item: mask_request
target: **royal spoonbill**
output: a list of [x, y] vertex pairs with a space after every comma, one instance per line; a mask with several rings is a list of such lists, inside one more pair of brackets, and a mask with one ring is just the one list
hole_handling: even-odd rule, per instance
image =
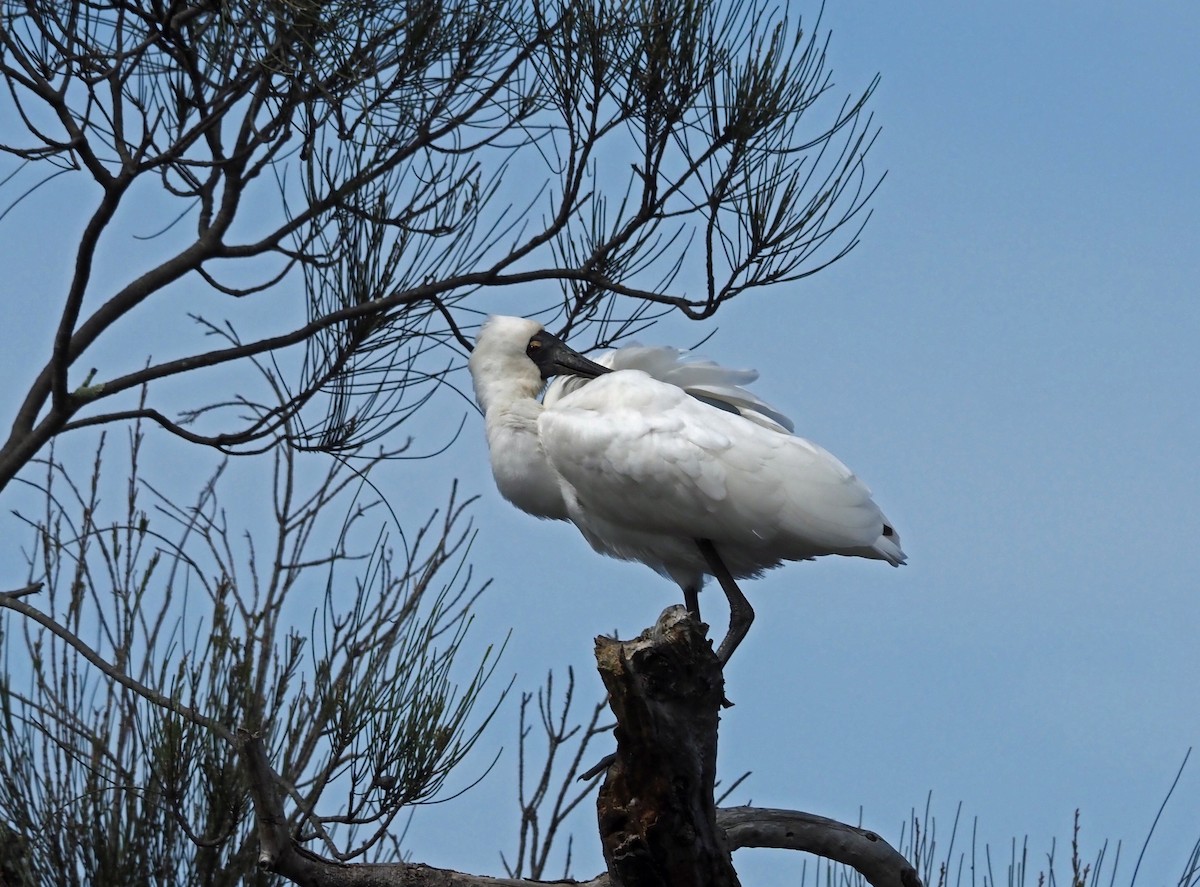
[[[572, 521], [596, 552], [645, 564], [681, 585], [688, 610], [699, 620], [698, 593], [706, 576], [715, 576], [730, 602], [730, 629], [716, 651], [724, 665], [748, 631], [754, 612], [734, 580], [758, 575], [783, 563], [834, 554], [884, 560], [897, 567], [906, 561], [898, 535], [857, 476], [826, 450], [792, 433], [791, 422], [741, 386], [758, 375], [691, 360], [675, 349], [631, 347], [608, 353], [594, 362], [574, 351], [531, 319], [494, 315], [481, 328], [469, 364], [476, 397], [483, 410], [494, 478], [501, 494], [520, 509], [538, 517]], [[557, 376], [540, 402], [536, 396], [552, 376]]]

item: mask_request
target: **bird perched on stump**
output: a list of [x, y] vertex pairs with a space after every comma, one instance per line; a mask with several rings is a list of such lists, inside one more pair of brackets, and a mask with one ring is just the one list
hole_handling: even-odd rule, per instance
[[[699, 619], [698, 594], [707, 575], [715, 576], [730, 602], [730, 627], [716, 654], [724, 665], [746, 634], [755, 613], [735, 582], [783, 564], [832, 554], [881, 560], [896, 566], [906, 563], [897, 532], [873, 500], [869, 489], [832, 454], [793, 433], [790, 421], [743, 387], [758, 374], [691, 359], [676, 349], [633, 346], [612, 351], [592, 362], [529, 319], [494, 315], [483, 325], [468, 363], [477, 399], [484, 412], [493, 474], [501, 494], [520, 509], [538, 517], [572, 521], [597, 552], [626, 560], [640, 561], [681, 585], [688, 610]], [[555, 377], [541, 401], [537, 397], [549, 378]]]

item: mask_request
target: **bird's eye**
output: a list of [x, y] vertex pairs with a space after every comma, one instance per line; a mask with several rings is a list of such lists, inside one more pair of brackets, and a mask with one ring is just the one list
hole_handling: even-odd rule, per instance
[[527, 355], [531, 355], [542, 347], [542, 343], [537, 339], [533, 337], [528, 344], [526, 351]]

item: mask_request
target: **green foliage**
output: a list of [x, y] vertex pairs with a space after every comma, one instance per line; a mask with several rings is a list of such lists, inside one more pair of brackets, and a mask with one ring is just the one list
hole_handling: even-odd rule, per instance
[[[391, 825], [401, 810], [438, 797], [451, 770], [463, 761], [491, 714], [471, 717], [496, 660], [491, 648], [460, 687], [455, 668], [479, 588], [464, 563], [471, 529], [455, 496], [425, 523], [399, 558], [377, 529], [356, 549], [377, 507], [358, 502], [362, 479], [335, 464], [302, 488], [295, 454], [273, 453], [275, 522], [241, 544], [220, 503], [223, 465], [204, 483], [190, 507], [179, 506], [141, 475], [141, 431], [132, 431], [124, 499], [114, 515], [104, 504], [103, 439], [86, 485], [79, 485], [53, 452], [42, 464], [41, 512], [21, 516], [33, 533], [29, 578], [43, 587], [33, 598], [50, 623], [0, 616], [0, 718], [0, 834], [9, 882], [53, 884], [257, 884], [272, 880], [258, 871], [249, 790], [232, 736], [238, 726], [262, 735], [293, 802], [289, 828], [299, 841], [320, 840], [341, 859], [396, 857]], [[320, 550], [321, 521], [342, 514], [332, 548]], [[306, 636], [292, 626], [306, 608], [312, 628]], [[79, 657], [86, 646], [102, 665], [91, 669]]]

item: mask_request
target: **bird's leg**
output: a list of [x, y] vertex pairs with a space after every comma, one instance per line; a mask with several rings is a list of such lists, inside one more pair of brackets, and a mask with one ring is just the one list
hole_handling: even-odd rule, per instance
[[[699, 585], [694, 586], [687, 586], [683, 588], [686, 608], [691, 616], [695, 619], [698, 624], [702, 624], [698, 603]], [[721, 705], [724, 707], [730, 707], [734, 704], [723, 697]], [[729, 654], [726, 654], [726, 658], [720, 660], [722, 665], [723, 666], [727, 660]], [[711, 549], [711, 543], [705, 540], [701, 546], [703, 552], [703, 544], [707, 544]], [[746, 622], [746, 628], [742, 632], [743, 637], [750, 622]], [[753, 611], [750, 609], [750, 618], [753, 619]], [[585, 776], [592, 774], [594, 771], [589, 771]], [[720, 647], [718, 651], [718, 656], [720, 656]], [[712, 554], [715, 558], [715, 549]], [[708, 556], [706, 552], [705, 556], [707, 561]], [[608, 764], [612, 761], [606, 759]], [[749, 606], [747, 602], [747, 610]], [[744, 597], [742, 600], [745, 601]], [[740, 637], [738, 639], [740, 642]]]
[[710, 540], [704, 539], [696, 539], [697, 544], [712, 574], [716, 577], [728, 599], [730, 610], [730, 621], [728, 633], [719, 646], [716, 654], [723, 667], [727, 663], [734, 651], [746, 635], [754, 618], [754, 612], [750, 604], [741, 591]]

